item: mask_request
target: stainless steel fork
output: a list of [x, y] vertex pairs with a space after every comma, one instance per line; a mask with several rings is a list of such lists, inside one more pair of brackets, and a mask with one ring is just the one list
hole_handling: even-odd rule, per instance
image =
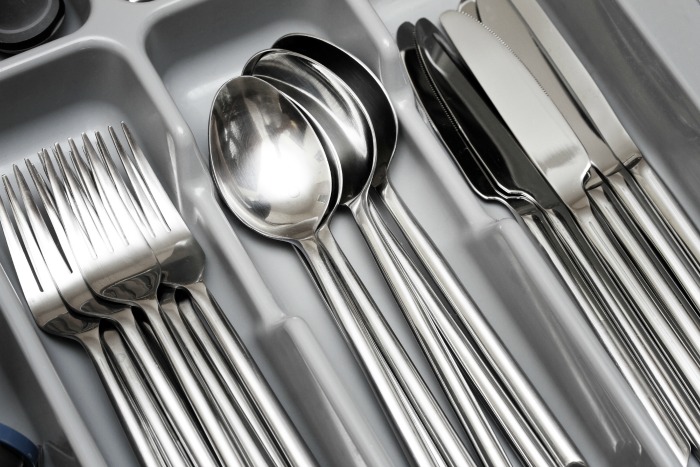
[[[49, 228], [41, 215], [23, 175], [16, 165], [13, 169], [29, 223], [41, 253], [50, 268], [54, 283], [61, 297], [70, 310], [90, 318], [107, 320], [113, 322], [124, 337], [153, 390], [180, 437], [182, 443], [191, 443], [191, 449], [207, 449], [194, 422], [190, 419], [185, 406], [156, 360], [137, 325], [131, 309], [121, 304], [98, 300], [91, 292], [81, 275], [65, 233], [62, 229], [56, 209], [43, 180], [33, 164], [27, 160], [26, 164], [36, 188], [57, 241], [52, 238]], [[163, 423], [159, 415], [149, 420], [149, 426], [153, 430], [171, 465], [184, 467], [186, 464], [172, 438], [172, 432]], [[82, 198], [74, 196], [74, 204], [89, 209]], [[64, 167], [67, 163], [61, 152], [59, 161]], [[11, 203], [15, 196], [10, 188], [8, 191]], [[7, 187], [10, 182], [5, 181]]]
[[[252, 407], [234, 395], [269, 455], [273, 455], [280, 450], [285, 462], [296, 466], [316, 464], [312, 456], [242, 342], [216, 303], [203, 281], [204, 265], [204, 253], [165, 191], [127, 125], [122, 123], [122, 129], [132, 156], [126, 152], [113, 128], [107, 128], [127, 176], [134, 195], [124, 186], [103, 140], [97, 131], [96, 138], [103, 162], [109, 173], [120, 197], [109, 201], [116, 203], [119, 199], [128, 209], [160, 263], [163, 283], [173, 287], [186, 289], [193, 298], [202, 317], [237, 379], [241, 381], [247, 395], [252, 402]], [[226, 375], [226, 367], [218, 363], [217, 368], [225, 380], [232, 375]], [[88, 138], [84, 136], [82, 141], [89, 153], [92, 146]], [[216, 348], [210, 348], [210, 356], [217, 358]], [[263, 419], [261, 423], [255, 413], [256, 409]], [[276, 459], [275, 465], [285, 465]]]
[[202, 441], [196, 431], [189, 430], [189, 434], [184, 441], [189, 454], [197, 465], [218, 465], [217, 459], [224, 465], [245, 465], [224, 425], [216, 416], [210, 403], [189, 367], [161, 316], [156, 295], [160, 279], [160, 267], [137, 227], [133, 223], [129, 214], [117, 203], [109, 203], [104, 200], [118, 196], [102, 164], [94, 153], [89, 154], [88, 162], [96, 179], [105, 180], [109, 183], [96, 183], [96, 194], [84, 191], [71, 168], [61, 156], [60, 146], [56, 145], [55, 150], [62, 177], [58, 173], [46, 150], [40, 156], [57, 211], [60, 217], [53, 230], [64, 230], [77, 264], [85, 281], [95, 295], [103, 299], [139, 308], [145, 313], [157, 339], [172, 367], [183, 390], [214, 449], [214, 454]]
[[116, 378], [109, 365], [101, 345], [99, 331], [99, 321], [73, 316], [66, 307], [60, 296], [48, 267], [35, 240], [30, 226], [21, 208], [7, 177], [3, 177], [3, 183], [8, 196], [14, 220], [13, 224], [5, 207], [5, 203], [0, 199], [0, 223], [16, 274], [27, 304], [38, 327], [49, 334], [78, 341], [83, 347], [91, 358], [139, 459], [144, 466], [159, 466], [166, 465], [148, 433], [148, 429], [140, 422], [136, 407], [133, 406]]

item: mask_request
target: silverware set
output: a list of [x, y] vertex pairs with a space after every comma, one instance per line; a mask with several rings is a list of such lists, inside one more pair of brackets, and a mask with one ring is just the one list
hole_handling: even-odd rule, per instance
[[[330, 224], [336, 208], [343, 206], [349, 208], [416, 337], [442, 385], [463, 428], [468, 434], [484, 465], [512, 465], [495, 428], [494, 418], [526, 465], [585, 465], [581, 454], [495, 334], [446, 261], [389, 183], [390, 165], [398, 137], [398, 121], [388, 95], [377, 78], [358, 59], [333, 44], [308, 35], [294, 34], [282, 37], [271, 48], [255, 54], [244, 67], [242, 75], [229, 80], [217, 92], [209, 122], [210, 169], [224, 204], [247, 226], [265, 236], [290, 243], [299, 250], [341, 330], [412, 461], [418, 465], [477, 465], [427, 386], [331, 234]], [[412, 259], [385, 222], [371, 192], [377, 194], [419, 260]]]
[[95, 143], [83, 133], [81, 152], [74, 140], [68, 140], [69, 155], [56, 143], [52, 157], [45, 148], [39, 154], [40, 167], [27, 158], [25, 171], [14, 165], [14, 181], [3, 175], [9, 210], [3, 201], [0, 216], [2, 228], [25, 299], [39, 328], [49, 333], [78, 340], [91, 357], [143, 465], [249, 465], [316, 465], [313, 458], [246, 349], [202, 281], [204, 254], [155, 176], [129, 128], [122, 124], [128, 152], [113, 127], [108, 130], [120, 163], [120, 170], [99, 131], [95, 133]]
[[504, 204], [520, 217], [544, 250], [568, 287], [594, 331], [664, 438], [683, 466], [699, 445], [700, 324], [698, 232], [632, 141], [597, 85], [543, 10], [535, 0], [482, 0], [462, 2], [458, 11], [445, 12], [441, 17], [442, 31], [425, 19], [402, 25], [396, 39], [422, 113], [475, 190], [483, 198]]

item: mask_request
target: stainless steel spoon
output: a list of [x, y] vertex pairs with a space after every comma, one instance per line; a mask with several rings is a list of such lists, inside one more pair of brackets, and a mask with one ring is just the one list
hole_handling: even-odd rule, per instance
[[398, 120], [390, 99], [377, 77], [358, 59], [346, 51], [325, 40], [302, 34], [293, 34], [282, 37], [272, 47], [282, 48], [303, 54], [323, 64], [340, 77], [357, 95], [368, 114], [377, 139], [377, 165], [372, 182], [393, 217], [426, 268], [454, 309], [468, 331], [504, 383], [530, 423], [547, 443], [551, 453], [564, 465], [579, 465], [582, 457], [579, 452], [522, 371], [515, 362], [478, 308], [471, 299], [457, 277], [432, 241], [412, 215], [392, 186], [388, 177], [388, 168], [398, 140]]
[[[423, 426], [420, 407], [414, 400], [428, 400], [432, 397], [420, 376], [333, 238], [326, 224], [339, 199], [333, 198], [333, 184], [340, 183], [342, 192], [342, 179], [339, 172], [334, 178], [332, 161], [338, 156], [327, 157], [326, 150], [315, 133], [321, 128], [314, 128], [292, 102], [271, 85], [255, 77], [242, 76], [225, 83], [216, 94], [210, 121], [211, 170], [218, 190], [232, 212], [247, 226], [268, 237], [289, 242], [301, 250], [314, 274], [336, 320], [393, 424], [413, 462], [427, 466], [458, 465], [444, 458], [430, 437], [432, 427]], [[467, 451], [459, 462], [475, 465]], [[412, 393], [404, 392], [401, 387], [411, 387]]]
[[[256, 54], [245, 66], [243, 72], [263, 79], [291, 98], [310, 114], [327, 133], [335, 149], [342, 170], [343, 188], [340, 201], [350, 209], [416, 336], [445, 389], [485, 463], [489, 465], [511, 465], [491, 429], [488, 419], [476, 399], [434, 322], [434, 314], [439, 313], [443, 321], [452, 319], [412, 264], [383, 221], [370, 215], [368, 196], [372, 177], [375, 153], [374, 135], [366, 113], [351, 90], [333, 73], [321, 64], [305, 56], [281, 49], [269, 49]], [[426, 417], [425, 424], [438, 427], [444, 436], [435, 440], [444, 452], [452, 452], [455, 458], [463, 457], [464, 447], [437, 405], [428, 400], [422, 412]], [[419, 284], [406, 280], [407, 269], [400, 267], [398, 255], [410, 264], [411, 274]], [[386, 246], [390, 242], [396, 246], [391, 250]], [[419, 293], [416, 285], [422, 286]]]

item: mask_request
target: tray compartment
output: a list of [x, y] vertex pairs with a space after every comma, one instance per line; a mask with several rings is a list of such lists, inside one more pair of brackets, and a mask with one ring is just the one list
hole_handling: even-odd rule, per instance
[[[256, 15], [258, 4], [242, 5], [244, 10], [253, 10], [251, 16], [232, 18], [228, 28], [203, 28], [180, 21], [177, 17], [202, 18], [215, 11], [224, 17], [228, 8], [215, 1], [194, 5], [155, 23], [146, 40], [146, 51], [206, 158], [208, 146], [206, 129], [210, 104], [219, 85], [238, 73], [249, 56], [273, 43], [282, 33], [306, 32], [328, 38], [359, 56], [382, 77], [397, 107], [402, 127], [401, 141], [391, 173], [399, 192], [405, 195], [407, 204], [435, 240], [503, 340], [593, 465], [615, 465], [621, 460], [647, 466], [668, 456], [654, 441], [655, 436], [616, 373], [580, 316], [567, 312], [575, 308], [537, 249], [507, 212], [481, 203], [464, 183], [415, 110], [411, 92], [405, 80], [392, 34], [365, 1], [336, 2], [332, 17], [320, 2], [308, 1], [294, 6], [303, 13], [304, 20], [290, 19], [285, 9], [267, 9], [265, 16]], [[341, 214], [333, 221], [333, 231], [406, 347], [424, 371], [428, 368], [385, 286], [359, 234], [348, 217]], [[278, 268], [283, 255], [289, 257], [277, 243], [260, 239], [231, 218], [232, 225], [280, 303], [293, 313], [305, 316], [325, 347], [333, 345], [324, 338], [328, 331], [319, 331], [318, 319], [297, 309], [293, 299], [302, 295], [297, 283], [293, 289], [284, 284], [289, 273]], [[386, 2], [384, 11], [397, 10], [387, 24], [400, 24], [401, 20], [437, 14], [453, 5], [421, 3], [418, 13], [405, 4], [403, 9], [394, 2]], [[617, 419], [621, 443], [604, 443], [598, 436], [604, 432], [596, 416]], [[593, 394], [593, 406], [582, 403], [580, 384]], [[638, 444], [645, 448], [642, 456], [631, 453]], [[519, 272], [512, 269], [513, 262], [522, 266]], [[426, 379], [435, 387], [428, 370]]]
[[[398, 191], [432, 237], [507, 346], [592, 465], [661, 465], [670, 458], [614, 368], [574, 309], [574, 305], [531, 240], [505, 210], [483, 203], [472, 193], [416, 111], [393, 38], [398, 23], [425, 15], [434, 20], [442, 10], [456, 6], [444, 1], [418, 4], [360, 0], [295, 2], [202, 0], [166, 0], [136, 5], [116, 0], [92, 5], [88, 27], [76, 30], [71, 39], [48, 44], [0, 64], [0, 100], [13, 110], [0, 115], [0, 169], [7, 174], [11, 163], [32, 155], [43, 146], [126, 120], [165, 186], [207, 254], [207, 282], [301, 432], [323, 465], [342, 465], [352, 460], [321, 435], [337, 422], [349, 429], [355, 443], [379, 465], [405, 465], [406, 461], [369, 388], [305, 270], [289, 246], [264, 239], [245, 228], [217, 204], [208, 173], [207, 115], [217, 87], [238, 73], [249, 56], [288, 32], [307, 32], [330, 39], [363, 59], [383, 80], [400, 115], [401, 139], [391, 172]], [[47, 396], [47, 402], [64, 426], [86, 424], [100, 451], [81, 450], [82, 465], [102, 465], [100, 452], [109, 465], [134, 465], [134, 457], [90, 363], [77, 345], [37, 332], [52, 362], [29, 364], [38, 375], [57, 373], [65, 388], [55, 384], [56, 391], [72, 398], [78, 409]], [[358, 232], [346, 213], [333, 221], [333, 232], [431, 387], [440, 389]], [[598, 417], [618, 417], [627, 446], [617, 458], [612, 445], [601, 438]], [[20, 408], [16, 413], [19, 426], [43, 440], [42, 415], [28, 411], [23, 422]], [[35, 325], [13, 297], [2, 308], [4, 319], [22, 313], [25, 332]], [[9, 283], [0, 276], [0, 288], [17, 285], [3, 244], [0, 259], [9, 276]], [[599, 400], [591, 407], [580, 397], [576, 376]], [[321, 405], [338, 417], [333, 421], [311, 415]], [[21, 348], [21, 333], [14, 327], [12, 348]], [[309, 383], [309, 373], [325, 381], [321, 387]], [[310, 331], [308, 346], [300, 346], [299, 337]], [[629, 452], [639, 444], [645, 449], [642, 456]], [[72, 432], [60, 426], [56, 429], [68, 438]], [[331, 398], [319, 404], [319, 396]]]

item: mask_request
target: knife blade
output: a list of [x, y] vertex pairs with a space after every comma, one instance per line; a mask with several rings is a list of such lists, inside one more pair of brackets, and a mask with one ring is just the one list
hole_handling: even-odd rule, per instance
[[[649, 294], [648, 285], [643, 285], [630, 263], [623, 256], [624, 252], [594, 214], [589, 197], [599, 207], [610, 206], [599, 186], [585, 192], [582, 185], [589, 166], [587, 155], [559, 112], [524, 66], [496, 36], [475, 20], [455, 12], [446, 12], [441, 17], [442, 24], [453, 43], [506, 123], [532, 160], [571, 210], [589, 240], [604, 259], [631, 298], [646, 321], [684, 375], [684, 381], [692, 387], [693, 395], [698, 394], [700, 370], [694, 349], [698, 344], [689, 344], [689, 334], [692, 342], [699, 342], [696, 324], [682, 308], [668, 307], [662, 310], [657, 296]], [[616, 231], [625, 231], [624, 223], [616, 226]], [[673, 317], [674, 323], [667, 321], [667, 312]]]
[[[666, 226], [672, 230], [681, 244], [688, 261], [696, 271], [700, 271], [700, 235], [697, 229], [673, 195], [647, 162], [627, 132], [596, 83], [563, 37], [536, 0], [512, 0], [512, 6], [517, 12], [521, 21], [527, 24], [529, 33], [535, 39], [542, 54], [588, 118], [619, 160], [628, 168], [641, 188], [641, 193], [645, 200], [661, 218]], [[496, 8], [485, 8], [508, 14], [501, 2], [484, 2], [487, 6], [492, 3]], [[511, 31], [515, 26], [513, 21], [508, 21]], [[492, 14], [487, 11], [483, 11], [485, 17]], [[519, 44], [515, 39], [512, 44]]]
[[[555, 71], [542, 53], [522, 18], [510, 0], [480, 0], [483, 22], [495, 33], [505, 40], [511, 49], [526, 66], [552, 99], [583, 144], [595, 167], [606, 175], [605, 191], [620, 205], [622, 215], [631, 218], [634, 224], [633, 229], [638, 229], [644, 234], [636, 236], [637, 242], [646, 245], [662, 258], [672, 273], [664, 277], [656, 274], [656, 267], [643, 258], [636, 258], [641, 267], [649, 268], [646, 274], [654, 278], [653, 282], [671, 281], [670, 288], [675, 287], [678, 282], [690, 300], [695, 310], [700, 310], [700, 272], [688, 262], [688, 256], [683, 253], [684, 247], [677, 242], [678, 237], [667, 230], [667, 224], [658, 217], [648, 212], [647, 198], [640, 193], [640, 188], [632, 174], [620, 163], [592, 130], [589, 122], [579, 108]], [[638, 252], [634, 245], [625, 245], [631, 253]]]
[[[411, 43], [407, 44], [400, 40], [398, 41], [403, 61], [410, 78], [422, 114], [448, 149], [455, 157], [462, 170], [467, 172], [473, 181], [472, 187], [482, 196], [488, 196], [490, 200], [504, 202], [497, 194], [495, 188], [476, 165], [468, 142], [456, 132], [444, 108], [422, 68], [416, 47], [411, 24]], [[517, 394], [506, 395], [500, 382], [489, 372], [486, 384], [475, 381], [485, 400], [513, 444], [530, 466], [534, 466], [552, 463], [552, 459], [511, 398], [518, 399]], [[404, 26], [398, 31], [402, 35], [407, 34], [408, 26]]]

